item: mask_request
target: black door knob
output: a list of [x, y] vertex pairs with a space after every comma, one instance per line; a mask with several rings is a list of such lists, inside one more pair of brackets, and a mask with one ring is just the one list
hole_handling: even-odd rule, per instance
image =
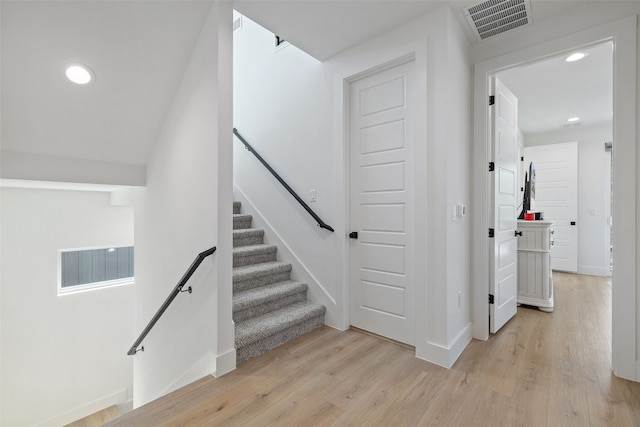
[[349, 234], [349, 238], [356, 239], [358, 238], [358, 232], [350, 232]]

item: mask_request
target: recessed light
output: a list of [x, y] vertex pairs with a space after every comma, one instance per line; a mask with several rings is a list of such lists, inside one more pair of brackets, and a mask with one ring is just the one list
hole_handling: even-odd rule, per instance
[[582, 59], [586, 57], [587, 55], [586, 53], [578, 52], [573, 54], [572, 54], [565, 59], [566, 62], [574, 62]]
[[572, 122], [576, 122], [580, 120], [580, 117], [574, 117], [567, 119], [567, 122], [574, 123]]
[[81, 64], [76, 63], [72, 64], [68, 64], [65, 70], [65, 75], [68, 80], [73, 83], [79, 85], [87, 85], [91, 83], [95, 80], [95, 75], [93, 71], [88, 66]]

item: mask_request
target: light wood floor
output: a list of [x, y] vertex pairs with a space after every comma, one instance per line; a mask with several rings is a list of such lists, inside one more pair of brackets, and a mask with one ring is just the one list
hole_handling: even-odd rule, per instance
[[74, 422], [65, 426], [66, 427], [95, 427], [99, 426], [120, 416], [122, 414], [116, 405], [110, 407]]
[[448, 370], [414, 358], [411, 350], [357, 331], [341, 332], [325, 327], [242, 365], [236, 370], [220, 378], [208, 377], [125, 415], [106, 425], [113, 426], [407, 426], [427, 425], [466, 426], [640, 426], [640, 384], [616, 378], [611, 373], [611, 288], [607, 279], [554, 273], [556, 310], [551, 313], [520, 307], [516, 316], [497, 334], [485, 342], [473, 340], [452, 368]]

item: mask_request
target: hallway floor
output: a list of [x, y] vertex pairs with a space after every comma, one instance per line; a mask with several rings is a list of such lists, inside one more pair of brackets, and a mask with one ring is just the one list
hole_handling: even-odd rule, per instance
[[324, 327], [239, 366], [237, 370], [220, 378], [207, 377], [110, 422], [107, 426], [286, 426], [406, 426], [429, 425], [458, 426], [552, 426], [565, 425], [588, 426], [640, 426], [640, 384], [616, 378], [611, 372], [611, 283], [607, 278], [554, 273], [556, 307], [554, 313], [545, 313], [532, 308], [520, 307], [516, 316], [486, 342], [472, 341], [455, 365], [448, 370], [414, 358], [411, 349], [354, 330], [343, 332]]

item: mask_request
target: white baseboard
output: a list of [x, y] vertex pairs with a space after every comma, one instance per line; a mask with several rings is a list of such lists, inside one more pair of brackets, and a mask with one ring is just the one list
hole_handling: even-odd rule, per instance
[[124, 389], [105, 396], [61, 414], [44, 421], [35, 424], [34, 427], [57, 427], [68, 424], [93, 414], [109, 407], [127, 402], [127, 389]]
[[472, 338], [471, 328], [473, 324], [469, 323], [452, 341], [448, 347], [433, 343], [428, 343], [416, 346], [416, 357], [431, 363], [447, 368], [451, 368], [455, 362], [470, 342]]
[[156, 399], [198, 380], [212, 374], [216, 371], [216, 362], [217, 360], [215, 356], [211, 354], [207, 354], [196, 362], [161, 393], [153, 399]]
[[234, 348], [226, 352], [217, 356], [216, 363], [216, 370], [212, 376], [219, 377], [236, 369], [236, 352], [235, 348]]
[[116, 405], [120, 413], [123, 414], [127, 413], [133, 410], [133, 401], [134, 400], [130, 399], [128, 401]]
[[470, 322], [458, 335], [450, 346], [450, 366], [452, 366], [462, 353], [467, 346], [471, 342], [472, 336], [472, 325]]
[[607, 267], [600, 267], [580, 265], [578, 267], [578, 274], [590, 275], [594, 276], [609, 277], [612, 275], [610, 269]]

